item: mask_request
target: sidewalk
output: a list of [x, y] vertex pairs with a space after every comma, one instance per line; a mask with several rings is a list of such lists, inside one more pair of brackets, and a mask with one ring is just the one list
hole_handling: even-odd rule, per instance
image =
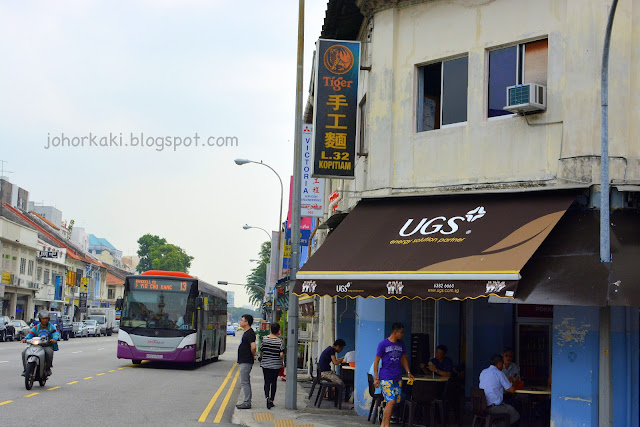
[[[364, 417], [359, 416], [351, 409], [352, 405], [345, 403], [342, 410], [333, 407], [333, 402], [325, 402], [320, 410], [309, 404], [308, 396], [311, 383], [310, 379], [301, 375], [297, 386], [297, 404], [298, 410], [289, 410], [285, 409], [286, 382], [278, 379], [277, 393], [274, 402], [275, 406], [269, 411], [266, 407], [266, 401], [264, 397], [264, 382], [262, 370], [256, 362], [251, 372], [252, 404], [252, 409], [240, 410], [234, 407], [234, 412], [232, 418], [232, 424], [261, 427], [303, 427], [312, 427], [358, 426], [371, 425]], [[237, 404], [242, 403], [244, 395], [240, 389]]]

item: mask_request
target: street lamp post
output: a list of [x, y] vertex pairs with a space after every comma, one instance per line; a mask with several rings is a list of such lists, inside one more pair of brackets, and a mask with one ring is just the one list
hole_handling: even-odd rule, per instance
[[217, 284], [220, 285], [226, 286], [227, 285], [235, 285], [240, 286], [253, 287], [260, 290], [263, 294], [265, 293], [265, 289], [262, 287], [258, 285], [249, 284], [245, 284], [233, 283], [225, 281], [218, 281]]
[[271, 240], [271, 236], [268, 232], [268, 231], [263, 228], [254, 226], [250, 226], [246, 224], [241, 227], [245, 230], [252, 229], [257, 229], [261, 230], [266, 233], [269, 239], [270, 242]]
[[[276, 281], [278, 277], [280, 254], [280, 243], [281, 239], [280, 232], [282, 224], [282, 216], [283, 194], [283, 184], [280, 175], [269, 165], [260, 161], [258, 162], [246, 159], [235, 159], [234, 162], [238, 165], [243, 165], [249, 163], [253, 163], [265, 166], [271, 170], [278, 178], [280, 185], [280, 205], [279, 210], [278, 225], [276, 229], [278, 232], [278, 242], [275, 254], [275, 260], [272, 260], [272, 268], [276, 268]], [[273, 308], [272, 317], [272, 321], [276, 322], [277, 318], [276, 309], [276, 294], [275, 291], [272, 300]], [[271, 235], [270, 240], [271, 242]]]

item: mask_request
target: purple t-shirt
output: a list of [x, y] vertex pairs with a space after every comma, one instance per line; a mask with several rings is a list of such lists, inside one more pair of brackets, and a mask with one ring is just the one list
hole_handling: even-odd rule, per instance
[[403, 368], [401, 364], [402, 355], [406, 354], [406, 349], [402, 341], [392, 342], [387, 338], [378, 344], [376, 356], [381, 357], [381, 366], [379, 369], [378, 376], [380, 380], [397, 381], [402, 379]]

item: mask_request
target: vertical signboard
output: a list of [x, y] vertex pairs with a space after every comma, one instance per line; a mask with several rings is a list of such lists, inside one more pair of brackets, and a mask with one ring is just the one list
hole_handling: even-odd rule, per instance
[[87, 311], [87, 298], [88, 294], [84, 292], [80, 292], [79, 295], [79, 309], [80, 313], [86, 313]]
[[358, 82], [360, 67], [360, 42], [319, 39], [316, 60], [316, 74], [314, 100], [313, 139], [313, 177], [354, 178], [354, 171], [356, 151]]
[[58, 301], [62, 300], [62, 276], [58, 275], [55, 278], [55, 289], [54, 300]]
[[302, 173], [301, 198], [301, 217], [323, 217], [324, 191], [324, 178], [315, 178], [311, 176], [312, 166], [312, 124], [304, 124], [302, 134], [302, 162], [301, 169]]

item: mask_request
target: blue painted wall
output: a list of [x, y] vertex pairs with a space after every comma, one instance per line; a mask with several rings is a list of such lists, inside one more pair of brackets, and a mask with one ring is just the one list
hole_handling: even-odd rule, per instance
[[356, 318], [355, 312], [356, 310], [356, 299], [346, 298], [336, 298], [336, 307], [337, 315], [336, 319], [337, 325], [337, 337], [345, 340], [346, 344], [345, 348], [340, 355], [343, 356], [346, 352], [354, 350], [356, 346], [355, 338]]
[[385, 330], [385, 307], [386, 303], [384, 298], [356, 298], [356, 305], [357, 318], [355, 327], [356, 359], [355, 382], [354, 404], [356, 411], [359, 415], [367, 416], [369, 411], [371, 400], [368, 391], [368, 381], [367, 374], [376, 354], [378, 343], [388, 336]]
[[514, 347], [514, 337], [515, 318], [513, 312], [513, 306], [509, 304], [490, 304], [486, 297], [467, 302], [473, 305], [471, 320], [473, 323], [472, 327], [473, 331], [473, 346], [472, 350], [473, 358], [473, 363], [467, 367], [467, 375], [471, 370], [471, 385], [478, 388], [479, 382], [479, 376], [482, 370], [489, 366], [491, 356], [494, 354], [500, 354], [505, 346], [509, 346]]
[[612, 378], [613, 426], [636, 426], [640, 425], [639, 415], [640, 411], [639, 404], [639, 363], [639, 339], [640, 335], [639, 326], [639, 318], [640, 314], [638, 308], [611, 307], [611, 338]]
[[598, 426], [598, 382], [599, 368], [598, 364], [599, 344], [599, 307], [582, 307], [554, 306], [553, 333], [551, 416], [552, 425], [565, 427], [582, 426]]
[[437, 315], [436, 324], [436, 345], [442, 344], [448, 346], [448, 357], [452, 360], [455, 367], [460, 361], [460, 342], [461, 338], [460, 333], [461, 328], [460, 321], [460, 315], [462, 304], [460, 301], [451, 301], [441, 300], [436, 302], [437, 307], [436, 310]]

